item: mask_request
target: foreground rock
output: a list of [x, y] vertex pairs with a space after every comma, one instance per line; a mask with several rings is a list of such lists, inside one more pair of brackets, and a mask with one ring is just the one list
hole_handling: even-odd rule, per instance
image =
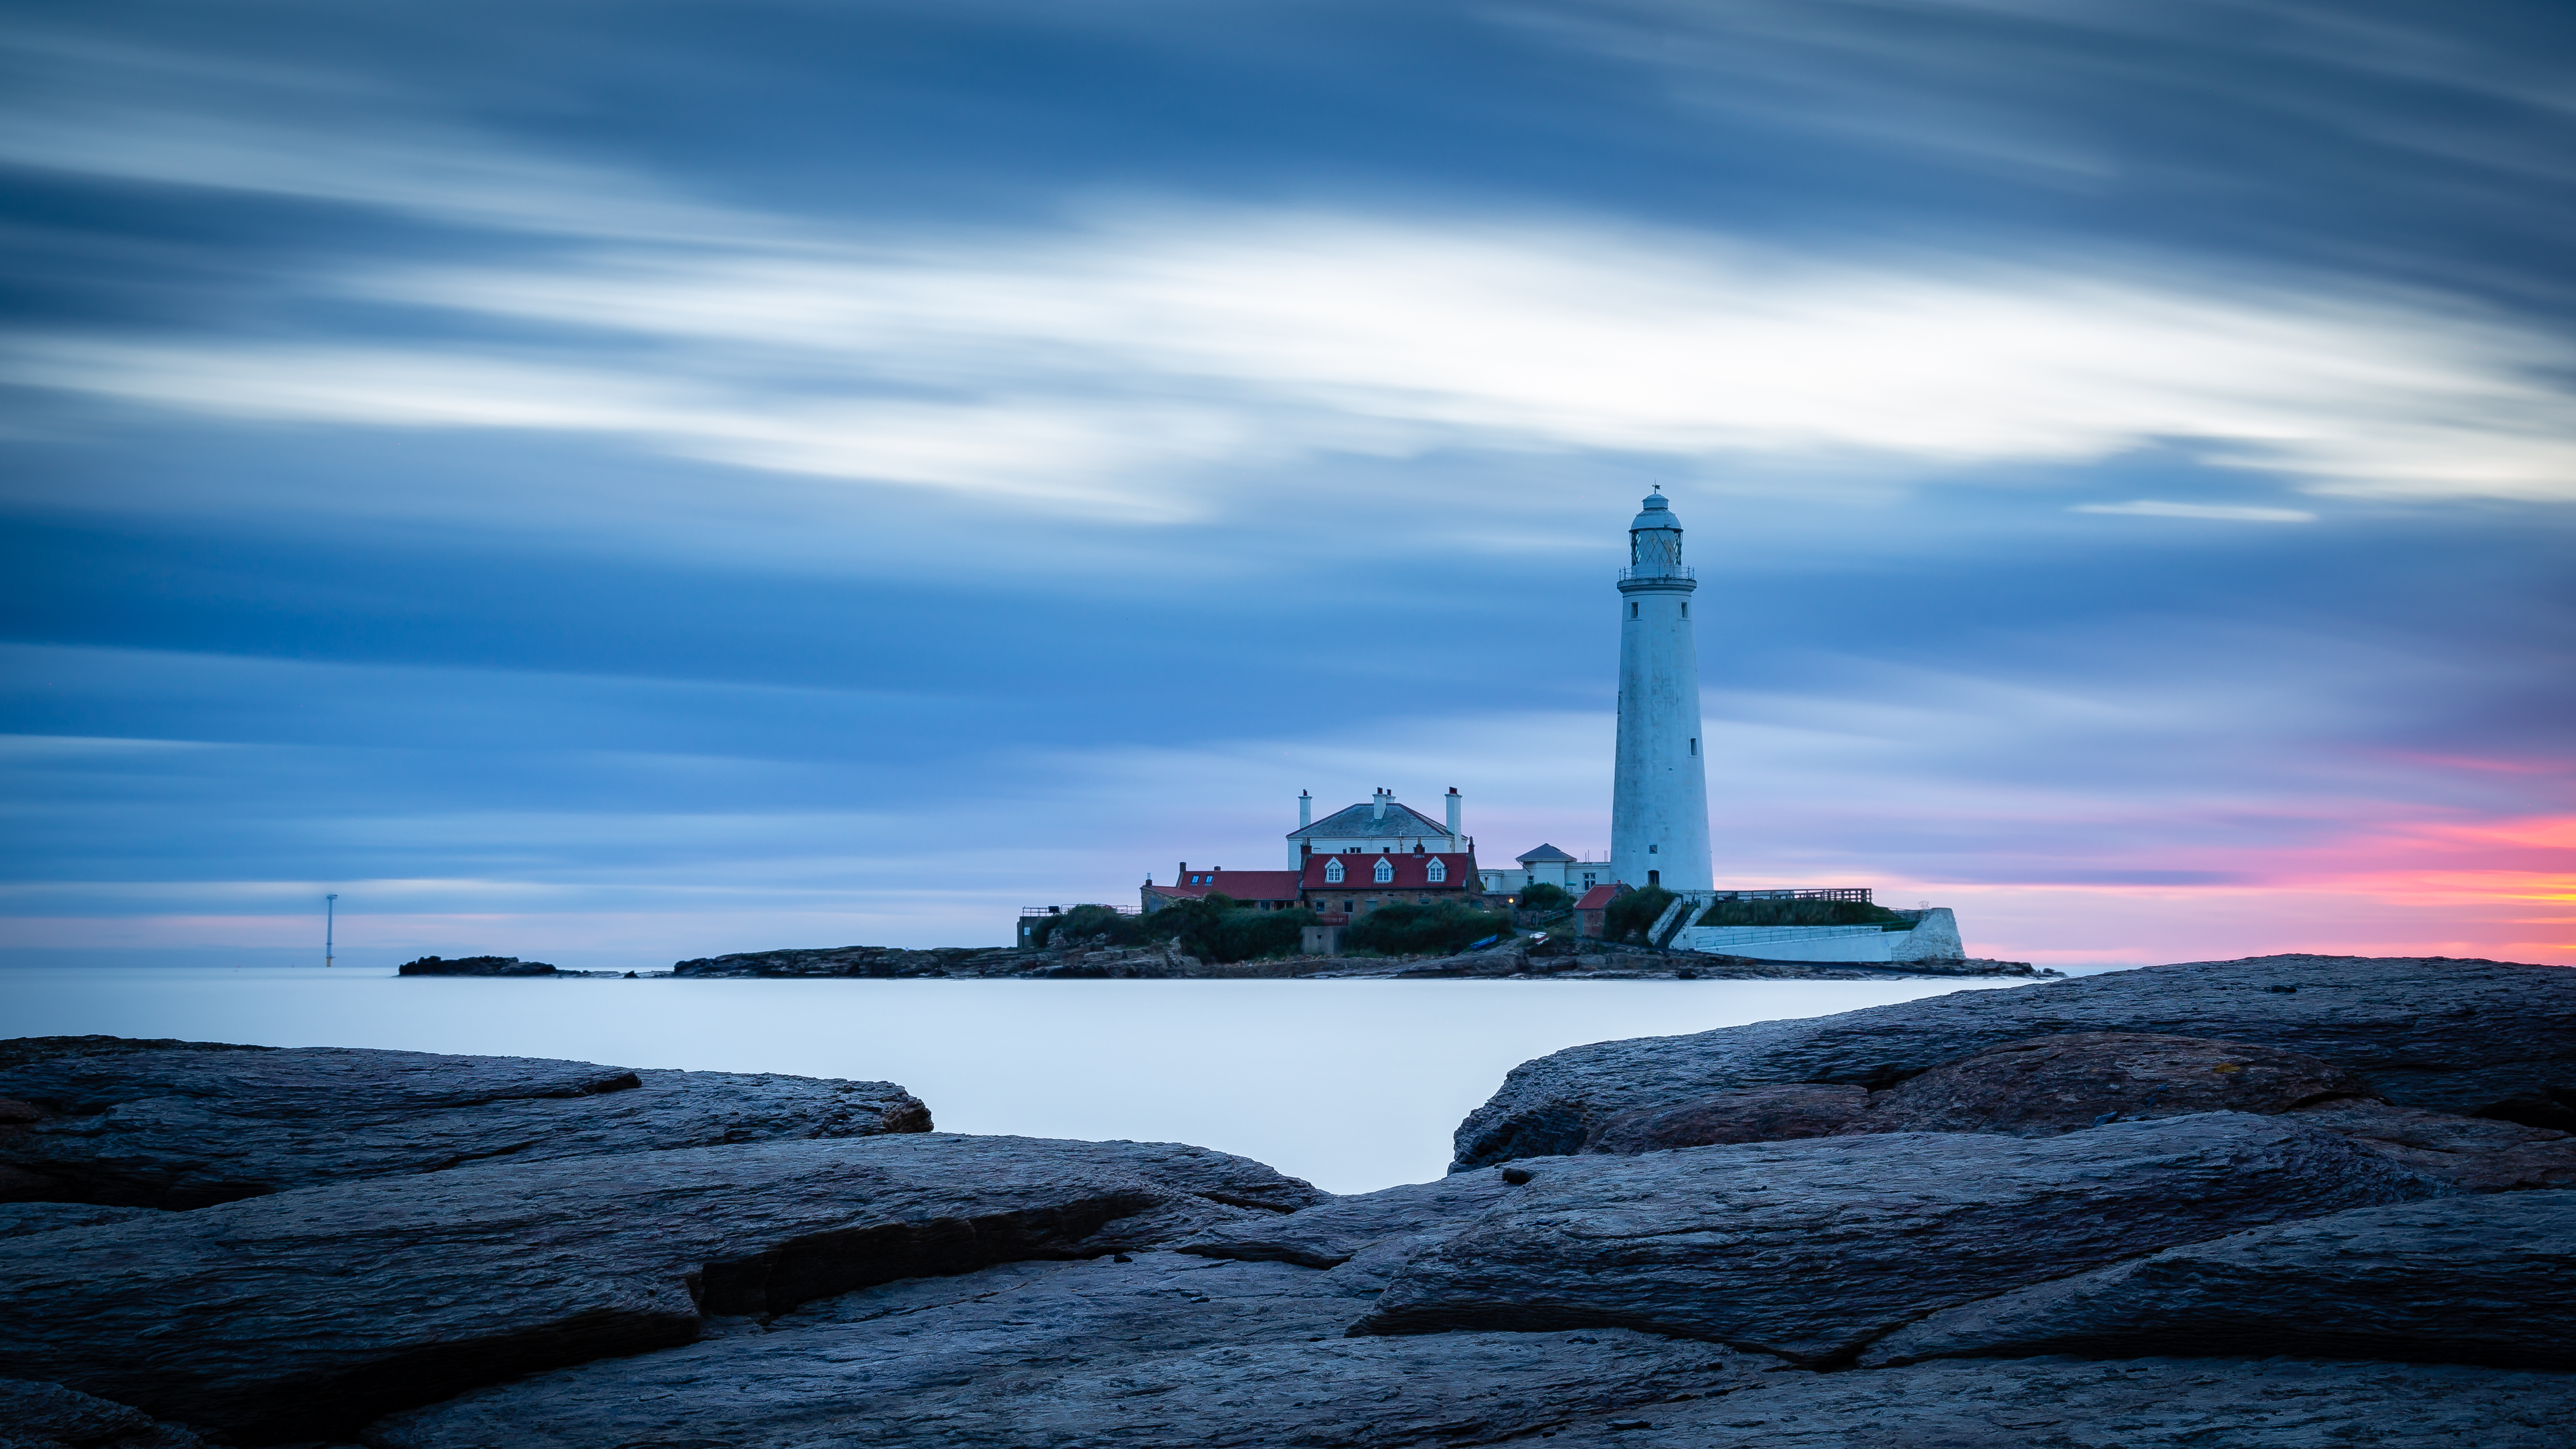
[[895, 1084], [748, 1074], [645, 1071], [566, 1061], [330, 1048], [286, 1049], [81, 1036], [0, 1041], [0, 1094], [23, 1108], [0, 1120], [0, 1199], [188, 1208], [334, 1181], [444, 1170], [467, 1162], [508, 1157], [522, 1160], [654, 1151], [731, 1142], [929, 1131], [925, 1106]]
[[2023, 1136], [2059, 1135], [2110, 1120], [2136, 1120], [2214, 1111], [2274, 1114], [2326, 1101], [2371, 1096], [2361, 1078], [2300, 1052], [2196, 1037], [2113, 1032], [2058, 1034], [2006, 1044], [1936, 1067], [1870, 1098], [1866, 1109], [1844, 1125], [1842, 1132], [1997, 1132]]
[[1584, 1153], [1633, 1154], [1677, 1148], [1820, 1137], [1837, 1133], [1870, 1107], [1871, 1093], [1856, 1085], [1799, 1083], [1776, 1086], [1744, 1088], [1710, 1094], [1670, 1106], [1652, 1107], [1614, 1116], [1594, 1128], [1582, 1147]]
[[[1506, 1169], [1489, 1169], [1449, 1176], [1438, 1182], [1406, 1185], [1345, 1197], [1274, 1219], [1249, 1219], [1221, 1224], [1178, 1243], [1177, 1252], [1241, 1260], [1286, 1262], [1314, 1268], [1334, 1268], [1375, 1247], [1450, 1236], [1487, 1209], [1514, 1197], [1530, 1179], [1529, 1173], [1514, 1171], [1519, 1183], [1505, 1178]], [[1580, 1171], [1570, 1164], [1559, 1171]]]
[[2508, 1121], [2427, 1111], [2368, 1099], [2338, 1099], [2294, 1109], [2295, 1120], [2338, 1133], [2430, 1175], [2441, 1177], [2469, 1191], [2490, 1192], [2516, 1189], [2576, 1187], [2576, 1134]]
[[2462, 1115], [2491, 1114], [2546, 1127], [2562, 1092], [2576, 1094], [2576, 969], [2481, 961], [2279, 956], [2156, 967], [2009, 990], [1984, 990], [1807, 1020], [1761, 1023], [1686, 1036], [1597, 1043], [1525, 1063], [1458, 1130], [1455, 1149], [1460, 1166], [1483, 1166], [1519, 1157], [1571, 1155], [1614, 1116], [1699, 1101], [1718, 1091], [1820, 1081], [1884, 1090], [1929, 1069], [2011, 1041], [2074, 1032], [2120, 1032], [2212, 1038], [2303, 1053], [2350, 1074], [2372, 1093], [2392, 1102]]
[[1775, 1374], [1742, 1391], [1589, 1418], [1546, 1439], [1547, 1449], [2214, 1449], [2321, 1449], [2326, 1446], [2372, 1449], [2563, 1449], [2576, 1416], [2576, 1376], [2485, 1368], [2270, 1358], [2085, 1362], [2062, 1359], [1928, 1363], [1909, 1368], [1829, 1374]]
[[1352, 1340], [1341, 1333], [1385, 1279], [1357, 1262], [1326, 1272], [1278, 1262], [1221, 1261], [1150, 1253], [1074, 1264], [1024, 1264], [858, 1292], [704, 1344], [536, 1376], [379, 1421], [365, 1437], [383, 1449], [473, 1449], [493, 1445], [611, 1449], [623, 1445], [719, 1444], [738, 1449], [836, 1444], [1118, 1446], [1122, 1449], [1195, 1449], [1199, 1446], [1482, 1444], [1685, 1394], [1725, 1392], [1758, 1381], [1777, 1361], [1623, 1330], [1546, 1334], [1486, 1333]]
[[1947, 1134], [1896, 1134], [1696, 1148], [1632, 1158], [1584, 1158], [1560, 1179], [1555, 1164], [1529, 1164], [1529, 1187], [1441, 1244], [1416, 1254], [1354, 1334], [1621, 1326], [1721, 1342], [1802, 1362], [1832, 1364], [1916, 1317], [1998, 1292], [2252, 1226], [2349, 1209], [2447, 1195], [2455, 1190], [2332, 1135], [2278, 1119], [2218, 1113], [2098, 1128], [2046, 1139]]
[[203, 1440], [183, 1427], [161, 1423], [132, 1408], [50, 1383], [0, 1378], [0, 1449], [202, 1449]]
[[1192, 1147], [930, 1134], [687, 1149], [622, 1156], [480, 1165], [437, 1174], [307, 1189], [164, 1217], [0, 1241], [0, 1313], [13, 1329], [0, 1371], [55, 1382], [254, 1441], [345, 1433], [375, 1415], [537, 1369], [691, 1342], [702, 1315], [772, 1314], [873, 1283], [966, 1271], [1015, 1259], [1081, 1256], [1167, 1241], [1245, 1212], [1289, 1212], [1326, 1196], [1251, 1161]]
[[2517, 1194], [2364, 1209], [2238, 1233], [1937, 1313], [1872, 1345], [1864, 1362], [1899, 1363], [1942, 1357], [2078, 1354], [2091, 1357], [2281, 1353], [2576, 1369], [2576, 1193]]

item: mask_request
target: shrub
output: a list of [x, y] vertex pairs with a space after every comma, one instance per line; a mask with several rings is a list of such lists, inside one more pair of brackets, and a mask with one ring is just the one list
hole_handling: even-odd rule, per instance
[[1521, 892], [1519, 902], [1520, 908], [1533, 911], [1544, 911], [1564, 908], [1572, 902], [1573, 898], [1570, 893], [1558, 885], [1542, 882], [1531, 885]]
[[1676, 898], [1673, 893], [1657, 885], [1617, 895], [1604, 910], [1604, 939], [1615, 942], [1640, 940]]
[[1454, 900], [1431, 905], [1404, 903], [1387, 904], [1358, 917], [1343, 936], [1351, 948], [1389, 955], [1437, 952], [1457, 952], [1488, 936], [1507, 935], [1513, 930], [1508, 915], [1481, 911]]
[[1713, 903], [1695, 924], [1706, 926], [1792, 926], [1873, 924], [1902, 928], [1912, 924], [1892, 910], [1869, 903], [1855, 901], [1773, 900], [1721, 900]]

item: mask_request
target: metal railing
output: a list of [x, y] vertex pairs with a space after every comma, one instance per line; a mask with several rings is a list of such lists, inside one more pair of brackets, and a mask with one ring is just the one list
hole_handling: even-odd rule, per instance
[[1671, 578], [1695, 580], [1695, 571], [1694, 567], [1677, 565], [1667, 568], [1643, 569], [1633, 566], [1621, 568], [1618, 572], [1618, 580], [1622, 582], [1658, 578]]
[[[1071, 906], [1023, 906], [1020, 910], [1020, 916], [1024, 918], [1066, 914], [1077, 907]], [[1119, 915], [1134, 916], [1142, 914], [1142, 909], [1111, 905], [1107, 903], [1085, 903], [1112, 910]]]
[[1777, 888], [1750, 890], [1719, 890], [1709, 893], [1708, 899], [1715, 901], [1793, 900], [1853, 901], [1866, 904], [1872, 902], [1871, 888]]

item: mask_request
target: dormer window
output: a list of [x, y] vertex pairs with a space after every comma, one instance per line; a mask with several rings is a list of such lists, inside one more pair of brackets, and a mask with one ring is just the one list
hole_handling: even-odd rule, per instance
[[1324, 880], [1328, 883], [1340, 883], [1344, 878], [1345, 874], [1342, 861], [1338, 858], [1328, 859], [1324, 872]]
[[1435, 856], [1428, 861], [1426, 872], [1426, 879], [1433, 883], [1445, 882], [1445, 862]]
[[1390, 883], [1394, 877], [1394, 869], [1391, 859], [1381, 856], [1374, 866], [1373, 878], [1378, 884]]

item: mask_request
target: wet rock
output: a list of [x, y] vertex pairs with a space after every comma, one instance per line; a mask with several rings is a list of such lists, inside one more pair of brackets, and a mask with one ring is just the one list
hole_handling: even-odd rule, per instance
[[1754, 1381], [1777, 1361], [1620, 1330], [1559, 1334], [1464, 1334], [1352, 1341], [1340, 1333], [1379, 1281], [1348, 1266], [1327, 1272], [1285, 1264], [1137, 1253], [1129, 1263], [1023, 1264], [952, 1279], [908, 1281], [842, 1297], [717, 1341], [536, 1376], [379, 1421], [366, 1436], [382, 1449], [456, 1449], [503, 1444], [539, 1449], [694, 1443], [742, 1449], [815, 1445], [1118, 1446], [1123, 1449], [1322, 1444], [1354, 1446], [1486, 1443], [1681, 1393], [1716, 1392]]
[[2576, 1369], [2576, 1195], [2546, 1191], [2370, 1208], [2247, 1231], [1936, 1313], [1883, 1339], [1863, 1356], [1866, 1363], [1902, 1363], [1929, 1358], [2074, 1354], [2088, 1357], [2294, 1354]]
[[1416, 1252], [1354, 1334], [1619, 1326], [1717, 1341], [1806, 1363], [1832, 1363], [1908, 1321], [1945, 1307], [2238, 1229], [2358, 1207], [2448, 1195], [2455, 1191], [2333, 1135], [2277, 1118], [2214, 1113], [2097, 1128], [2050, 1138], [1918, 1133], [1692, 1148], [1634, 1158], [1577, 1158], [1585, 1169], [1559, 1177], [1532, 1161], [1533, 1183], [1444, 1242]]
[[747, 1074], [646, 1071], [566, 1061], [330, 1048], [280, 1049], [57, 1037], [0, 1043], [0, 1094], [34, 1105], [37, 1120], [0, 1125], [0, 1198], [186, 1208], [332, 1181], [436, 1171], [475, 1161], [601, 1155], [782, 1138], [842, 1137], [929, 1130], [928, 1109], [895, 1084]]
[[2299, 955], [2162, 966], [2020, 988], [1977, 990], [1815, 1019], [1761, 1023], [1690, 1035], [1590, 1044], [1525, 1063], [1457, 1130], [1456, 1159], [1464, 1167], [1577, 1152], [1598, 1126], [1623, 1113], [1674, 1106], [1733, 1088], [1799, 1082], [1844, 1083], [1884, 1090], [1931, 1068], [2006, 1043], [2049, 1034], [2108, 1031], [2212, 1038], [2303, 1053], [2354, 1075], [2371, 1092], [2395, 1103], [2466, 1115], [2576, 1087], [2576, 969], [2437, 958], [2338, 958]]
[[0, 1238], [139, 1219], [152, 1219], [161, 1215], [161, 1210], [58, 1202], [0, 1203]]
[[0, 1449], [201, 1449], [204, 1441], [182, 1426], [164, 1424], [135, 1409], [51, 1383], [0, 1378]]
[[1451, 1176], [1436, 1182], [1407, 1185], [1340, 1198], [1275, 1219], [1248, 1219], [1219, 1225], [1178, 1243], [1177, 1252], [1210, 1257], [1292, 1263], [1314, 1268], [1334, 1268], [1379, 1243], [1454, 1233], [1477, 1215], [1512, 1196], [1517, 1186], [1505, 1178], [1505, 1170], [1487, 1169]]
[[2457, 1366], [2269, 1359], [1945, 1361], [1877, 1371], [1769, 1375], [1745, 1390], [1587, 1419], [1546, 1439], [1547, 1449], [2213, 1449], [2311, 1449], [2325, 1445], [2382, 1449], [2563, 1449], [2576, 1414], [2576, 1375]]
[[1842, 1129], [1871, 1106], [1871, 1093], [1856, 1085], [1800, 1083], [1724, 1091], [1670, 1106], [1649, 1108], [1612, 1117], [1595, 1129], [1582, 1148], [1583, 1153], [1632, 1154], [1676, 1148], [1829, 1136]]
[[840, 948], [794, 949], [739, 953], [676, 962], [671, 975], [681, 978], [858, 978], [877, 979], [974, 974], [988, 966], [1011, 967], [1027, 963], [1035, 954], [1010, 948], [908, 948], [852, 946]]
[[1014, 1259], [1085, 1256], [1169, 1240], [1237, 1214], [1305, 1207], [1327, 1196], [1249, 1160], [1179, 1145], [926, 1135], [767, 1143], [490, 1165], [287, 1192], [164, 1217], [0, 1241], [0, 1308], [14, 1339], [0, 1366], [255, 1440], [341, 1433], [376, 1415], [507, 1377], [586, 1359], [682, 1345], [699, 1336], [702, 1315], [779, 1314], [801, 1303], [896, 1279], [963, 1272]]
[[2465, 1117], [2363, 1099], [2342, 1099], [2296, 1109], [2296, 1120], [2341, 1134], [2427, 1174], [2441, 1177], [2470, 1191], [2489, 1192], [2515, 1189], [2576, 1187], [2576, 1135], [2484, 1117]]
[[397, 967], [397, 975], [402, 977], [429, 976], [529, 977], [562, 974], [551, 964], [525, 961], [515, 957], [480, 956], [449, 959], [428, 955]]
[[2196, 1037], [2110, 1032], [2053, 1035], [2005, 1044], [1931, 1069], [1869, 1099], [1866, 1108], [1840, 1130], [1851, 1133], [1915, 1131], [1996, 1132], [2024, 1136], [2052, 1135], [2094, 1126], [2106, 1115], [2125, 1121], [2219, 1110], [2269, 1115], [2318, 1102], [2369, 1095], [2360, 1078], [2309, 1055], [2270, 1047]]

